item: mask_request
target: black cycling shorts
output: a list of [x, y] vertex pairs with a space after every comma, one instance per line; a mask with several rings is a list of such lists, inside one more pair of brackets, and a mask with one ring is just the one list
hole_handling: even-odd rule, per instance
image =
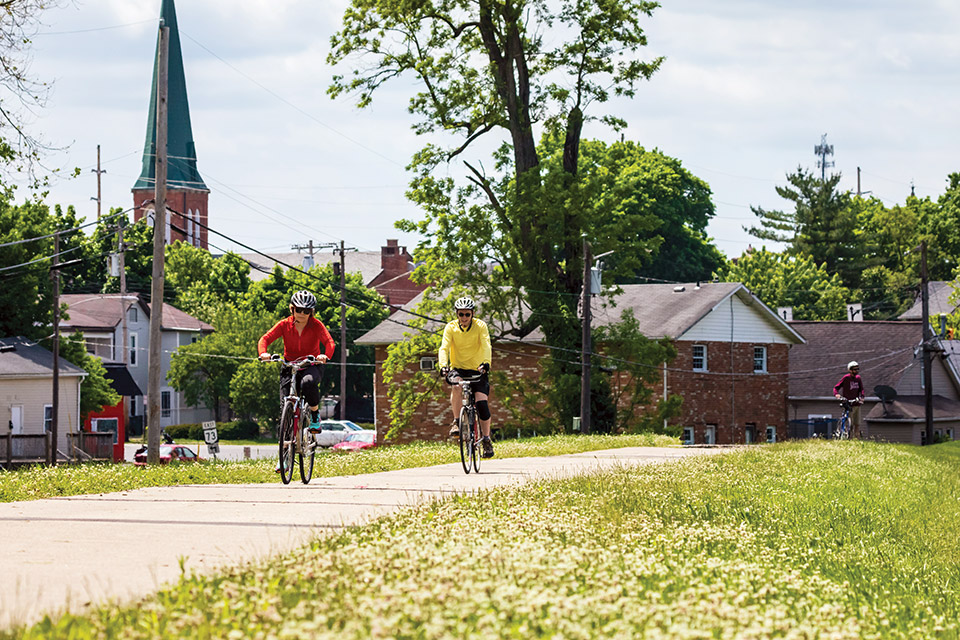
[[479, 380], [473, 381], [470, 384], [474, 393], [482, 393], [489, 396], [490, 390], [490, 386], [488, 376], [487, 374], [480, 374], [480, 371], [466, 369], [454, 368], [453, 370], [463, 377], [467, 378], [471, 378], [478, 375], [482, 375]]

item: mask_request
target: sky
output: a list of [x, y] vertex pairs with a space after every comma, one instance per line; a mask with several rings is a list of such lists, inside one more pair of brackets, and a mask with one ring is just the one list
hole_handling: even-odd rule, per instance
[[[910, 192], [935, 198], [943, 192], [949, 173], [960, 171], [960, 132], [955, 115], [960, 109], [960, 4], [952, 0], [806, 0], [666, 0], [644, 27], [649, 40], [643, 57], [666, 56], [662, 69], [630, 99], [613, 102], [587, 115], [615, 114], [629, 122], [624, 137], [673, 157], [710, 185], [717, 212], [707, 231], [728, 258], [760, 243], [742, 230], [756, 221], [749, 206], [778, 209], [788, 205], [774, 192], [798, 166], [819, 173], [814, 149], [824, 135], [834, 150], [830, 172], [842, 172], [841, 188], [856, 191], [868, 192], [889, 206], [903, 202]], [[406, 104], [414, 86], [404, 79], [383, 87], [367, 109], [356, 109], [353, 97], [329, 98], [325, 92], [335, 71], [326, 62], [330, 38], [338, 27], [347, 0], [180, 0], [176, 5], [199, 170], [210, 189], [209, 226], [262, 251], [287, 251], [294, 244], [339, 242], [366, 251], [376, 251], [391, 237], [412, 249], [420, 238], [393, 228], [395, 219], [421, 217], [404, 196], [409, 177], [404, 166], [425, 141], [415, 136]], [[131, 188], [140, 171], [161, 0], [73, 0], [42, 15], [43, 24], [33, 39], [31, 75], [52, 85], [44, 108], [35, 109], [28, 127], [53, 147], [44, 164], [61, 169], [50, 188], [47, 203], [72, 205], [88, 220], [96, 219], [96, 152], [101, 145], [102, 208], [132, 206]], [[589, 124], [583, 135], [613, 142], [620, 134]], [[463, 159], [489, 164], [488, 146], [480, 145]], [[239, 249], [232, 242], [211, 235], [211, 251]], [[75, 166], [82, 170], [78, 178], [65, 177]], [[441, 169], [459, 176], [462, 165]]]

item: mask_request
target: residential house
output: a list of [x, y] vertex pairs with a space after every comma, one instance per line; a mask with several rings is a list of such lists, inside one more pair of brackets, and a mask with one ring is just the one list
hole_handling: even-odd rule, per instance
[[[925, 441], [925, 388], [920, 347], [922, 339], [922, 322], [902, 321], [826, 322], [790, 322], [791, 326], [806, 339], [807, 343], [791, 348], [789, 398], [790, 438], [827, 437], [842, 410], [832, 390], [846, 372], [848, 361], [858, 361], [866, 395], [861, 415], [863, 437], [887, 441], [921, 444]], [[953, 343], [936, 340], [937, 350], [932, 359], [932, 386], [935, 430], [954, 438], [960, 431], [960, 380]], [[879, 386], [891, 387], [896, 393], [896, 399], [890, 402], [881, 402]]]
[[[952, 314], [958, 306], [950, 302], [950, 298], [954, 292], [954, 283], [945, 281], [929, 281], [928, 286], [928, 313], [932, 325], [937, 326], [939, 316]], [[899, 316], [899, 320], [922, 320], [922, 299], [919, 294], [913, 306]]]
[[[621, 285], [622, 291], [610, 305], [597, 296], [592, 303], [594, 328], [618, 322], [624, 309], [629, 309], [639, 324], [641, 332], [649, 338], [670, 337], [679, 353], [673, 362], [663, 364], [656, 396], [679, 394], [684, 400], [681, 417], [671, 421], [682, 428], [684, 441], [693, 444], [726, 444], [781, 440], [788, 434], [786, 413], [788, 353], [792, 345], [802, 344], [803, 338], [740, 283], [691, 283], [680, 285], [669, 284]], [[389, 399], [382, 375], [388, 346], [404, 339], [412, 329], [404, 325], [413, 318], [412, 309], [420, 300], [419, 295], [390, 318], [357, 340], [358, 344], [374, 345], [376, 353], [375, 390], [376, 425], [381, 438], [389, 425]], [[549, 348], [538, 329], [520, 341], [496, 341], [493, 367], [510, 375], [538, 379]], [[448, 405], [440, 400], [425, 401], [413, 418], [413, 426], [400, 435], [400, 440], [440, 440], [446, 438], [451, 417]], [[490, 404], [496, 420], [507, 414], [493, 388]], [[436, 366], [435, 354], [424, 354], [416, 367], [429, 370]], [[424, 330], [439, 331], [442, 323], [432, 321]], [[479, 317], [484, 317], [481, 303]], [[405, 375], [413, 376], [412, 368]]]
[[[150, 305], [138, 294], [128, 294], [123, 300], [119, 294], [70, 294], [61, 296], [61, 301], [68, 306], [65, 319], [61, 323], [61, 332], [66, 335], [79, 330], [84, 336], [88, 352], [99, 357], [106, 363], [123, 364], [123, 318], [126, 317], [127, 344], [127, 370], [140, 391], [148, 389], [149, 332]], [[213, 419], [213, 408], [187, 405], [183, 394], [170, 387], [166, 380], [172, 354], [181, 346], [194, 342], [213, 331], [213, 327], [200, 321], [168, 304], [164, 304], [161, 325], [161, 427], [184, 423], [196, 423]], [[145, 420], [146, 396], [126, 397], [128, 421], [127, 436], [141, 435]]]
[[[410, 277], [415, 267], [412, 257], [404, 246], [399, 246], [397, 239], [388, 239], [386, 245], [381, 247], [380, 252], [362, 251], [345, 251], [344, 264], [347, 273], [359, 272], [366, 286], [375, 290], [385, 298], [388, 304], [398, 307], [405, 305], [426, 287], [411, 281]], [[253, 282], [267, 278], [277, 264], [285, 268], [287, 264], [304, 270], [316, 265], [339, 261], [339, 256], [328, 250], [324, 251], [317, 249], [311, 244], [295, 252], [266, 254], [270, 257], [254, 253], [245, 253], [239, 255], [252, 265], [250, 277]]]
[[[5, 426], [0, 432], [5, 435], [8, 430], [15, 436], [40, 436], [53, 430], [53, 352], [22, 337], [0, 338], [0, 418]], [[62, 452], [69, 452], [68, 434], [77, 432], [80, 427], [80, 386], [87, 373], [83, 370], [60, 357], [58, 364], [58, 384], [57, 449]], [[30, 446], [31, 439], [20, 439], [22, 450], [13, 452], [13, 457], [44, 459], [46, 450], [45, 439], [37, 438], [34, 446]]]

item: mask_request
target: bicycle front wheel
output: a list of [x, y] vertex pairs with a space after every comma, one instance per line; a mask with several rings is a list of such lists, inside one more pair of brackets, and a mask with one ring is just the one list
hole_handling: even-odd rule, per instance
[[473, 449], [472, 430], [470, 429], [468, 415], [470, 414], [465, 406], [461, 410], [459, 420], [459, 441], [462, 466], [465, 473], [469, 474], [471, 470], [471, 458]]
[[302, 483], [307, 485], [312, 477], [315, 458], [315, 450], [316, 446], [314, 436], [307, 428], [309, 425], [309, 414], [305, 407], [301, 412], [301, 419], [299, 427], [299, 465]]
[[294, 433], [295, 431], [295, 408], [294, 404], [287, 401], [284, 405], [278, 430], [279, 450], [279, 467], [282, 480], [284, 484], [289, 484], [293, 475], [293, 468], [295, 449]]
[[479, 423], [475, 410], [470, 410], [469, 415], [470, 429], [473, 446], [471, 452], [473, 466], [474, 470], [478, 473], [480, 469], [481, 454], [482, 450], [481, 445], [481, 435]]

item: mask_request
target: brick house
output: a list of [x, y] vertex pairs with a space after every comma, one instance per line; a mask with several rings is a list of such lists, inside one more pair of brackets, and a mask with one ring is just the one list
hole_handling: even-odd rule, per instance
[[[662, 364], [661, 383], [655, 391], [658, 398], [675, 393], [684, 397], [682, 415], [672, 422], [683, 428], [683, 441], [693, 444], [722, 444], [781, 440], [787, 436], [788, 357], [790, 346], [803, 343], [803, 337], [739, 283], [692, 283], [683, 285], [662, 284], [622, 285], [622, 292], [611, 304], [599, 299], [593, 300], [594, 328], [619, 321], [623, 309], [630, 309], [644, 334], [650, 338], [671, 337], [679, 353], [674, 362]], [[391, 317], [357, 340], [358, 344], [373, 345], [376, 351], [375, 388], [375, 421], [381, 438], [389, 425], [389, 402], [382, 369], [389, 345], [405, 339], [412, 329], [403, 326], [414, 317], [410, 312], [420, 300], [419, 296]], [[494, 342], [494, 368], [512, 377], [521, 376], [533, 383], [539, 380], [542, 360], [548, 353], [539, 330], [520, 341]], [[411, 427], [400, 436], [400, 440], [444, 440], [451, 416], [446, 402], [430, 397], [415, 411]], [[494, 387], [490, 403], [495, 420], [510, 413], [510, 408], [501, 404]], [[434, 370], [436, 353], [424, 354], [416, 366], [425, 370]], [[424, 330], [439, 331], [442, 324], [432, 321]], [[482, 304], [478, 314], [483, 318]], [[413, 376], [413, 367], [406, 374]]]
[[[922, 372], [922, 359], [919, 347], [922, 340], [922, 323], [916, 319], [895, 321], [827, 322], [790, 322], [791, 326], [805, 337], [806, 343], [790, 350], [789, 420], [791, 438], [826, 437], [842, 412], [840, 407], [831, 390], [846, 371], [847, 362], [855, 360], [860, 364], [865, 390], [865, 401], [861, 411], [862, 434], [865, 438], [921, 445], [925, 440], [925, 382]], [[935, 431], [954, 439], [960, 434], [960, 376], [957, 369], [960, 350], [956, 342], [936, 339], [939, 352], [932, 358], [932, 386]], [[883, 404], [874, 389], [881, 385], [890, 387], [898, 393], [895, 401]]]

